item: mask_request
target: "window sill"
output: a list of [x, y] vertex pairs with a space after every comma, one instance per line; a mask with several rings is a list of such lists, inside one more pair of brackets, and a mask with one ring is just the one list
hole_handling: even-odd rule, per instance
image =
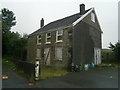
[[62, 62], [64, 60], [62, 59], [54, 59], [54, 61], [58, 61]]
[[61, 40], [59, 41], [54, 42], [56, 43], [64, 42]]
[[47, 42], [44, 44], [51, 44], [51, 42]]
[[94, 23], [96, 22], [94, 20], [90, 20]]
[[41, 45], [41, 43], [37, 43], [37, 45]]
[[58, 61], [62, 62], [62, 59], [58, 60]]
[[42, 58], [35, 58], [40, 60]]

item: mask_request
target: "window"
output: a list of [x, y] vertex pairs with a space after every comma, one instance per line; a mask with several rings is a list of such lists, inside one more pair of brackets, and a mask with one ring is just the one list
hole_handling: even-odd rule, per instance
[[51, 33], [46, 33], [46, 43], [51, 43]]
[[56, 42], [62, 42], [63, 40], [63, 30], [58, 30], [56, 33]]
[[37, 35], [37, 45], [40, 45], [41, 43], [41, 35]]
[[93, 13], [91, 13], [91, 19], [94, 23], [95, 21], [95, 14]]
[[36, 56], [37, 60], [39, 58], [41, 58], [41, 53], [40, 49], [36, 49]]
[[57, 61], [58, 60], [62, 61], [62, 47], [56, 47], [55, 51], [55, 55]]

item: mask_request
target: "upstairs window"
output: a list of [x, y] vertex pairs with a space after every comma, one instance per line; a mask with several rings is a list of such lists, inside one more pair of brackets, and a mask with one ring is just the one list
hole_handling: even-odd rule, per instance
[[56, 31], [56, 42], [62, 42], [63, 40], [63, 30], [60, 30]]
[[95, 22], [95, 14], [93, 13], [91, 13], [91, 21]]
[[46, 33], [46, 43], [51, 43], [51, 33], [49, 32], [50, 33]]
[[37, 45], [40, 45], [41, 43], [41, 35], [37, 35]]

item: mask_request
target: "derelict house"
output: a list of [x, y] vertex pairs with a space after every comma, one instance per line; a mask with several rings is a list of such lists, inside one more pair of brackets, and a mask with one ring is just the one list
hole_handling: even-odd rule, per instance
[[41, 24], [41, 28], [29, 35], [28, 40], [28, 47], [27, 60], [32, 63], [35, 63], [36, 60], [39, 60], [41, 65], [45, 64], [46, 65], [52, 66], [67, 67], [71, 66], [72, 64], [77, 65], [82, 65], [92, 63], [97, 64], [101, 64], [101, 37], [102, 31], [100, 27], [99, 22], [96, 15], [94, 8], [91, 8], [87, 10], [85, 10], [85, 6], [86, 5], [82, 4], [80, 6], [80, 12], [70, 16], [54, 21], [44, 26], [44, 20], [42, 17]]

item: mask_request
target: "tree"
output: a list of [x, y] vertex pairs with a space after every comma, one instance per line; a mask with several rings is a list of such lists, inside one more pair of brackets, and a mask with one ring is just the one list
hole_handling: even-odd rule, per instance
[[4, 8], [1, 10], [2, 14], [2, 27], [3, 33], [4, 33], [8, 32], [11, 28], [12, 26], [16, 25], [16, 17], [15, 17], [13, 12], [8, 10], [9, 9]]
[[[24, 61], [26, 60], [27, 52], [27, 39], [28, 35], [26, 34], [25, 34], [23, 36], [18, 39], [17, 40], [14, 44], [15, 44], [14, 47], [14, 52], [13, 56], [16, 56], [14, 57]], [[17, 53], [16, 54], [16, 52], [17, 52]]]
[[114, 46], [111, 42], [110, 45], [109, 49], [110, 48], [111, 48], [115, 55], [115, 57], [118, 63], [120, 63], [120, 43], [118, 41]]
[[18, 32], [14, 32], [10, 31], [12, 26], [14, 26], [16, 23], [16, 17], [15, 17], [13, 12], [8, 10], [8, 9], [5, 8], [1, 10], [2, 12], [2, 43], [3, 57], [7, 57], [5, 56], [12, 58], [10, 59], [22, 60], [26, 60], [27, 51], [26, 47], [27, 45], [26, 46], [27, 42], [27, 39], [28, 35], [26, 34], [25, 33], [22, 37]]
[[3, 56], [9, 54], [9, 52], [11, 47], [11, 43], [10, 42], [11, 38], [12, 34], [11, 36], [11, 31], [10, 30], [12, 26], [16, 25], [16, 17], [15, 17], [13, 12], [8, 10], [9, 9], [4, 8], [2, 10], [1, 8], [2, 16], [2, 50]]

